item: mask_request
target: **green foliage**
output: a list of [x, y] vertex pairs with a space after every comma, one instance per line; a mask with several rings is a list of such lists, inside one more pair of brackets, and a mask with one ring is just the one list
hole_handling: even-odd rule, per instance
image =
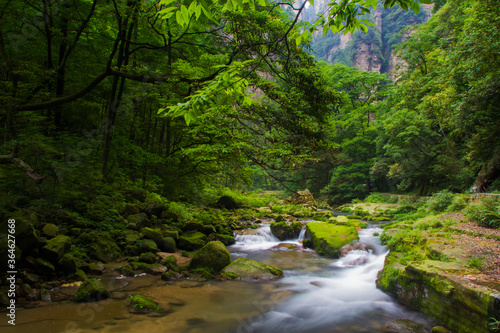
[[495, 228], [500, 228], [500, 200], [494, 197], [492, 198], [485, 198], [478, 203], [470, 204], [466, 207], [464, 211], [467, 217], [472, 221], [486, 227]]
[[483, 266], [484, 260], [485, 259], [479, 258], [472, 258], [468, 260], [468, 264], [470, 268], [481, 270]]
[[444, 212], [451, 204], [453, 200], [454, 196], [451, 192], [447, 190], [444, 190], [434, 194], [432, 198], [427, 203], [427, 207], [429, 208], [430, 212], [436, 213], [440, 212]]

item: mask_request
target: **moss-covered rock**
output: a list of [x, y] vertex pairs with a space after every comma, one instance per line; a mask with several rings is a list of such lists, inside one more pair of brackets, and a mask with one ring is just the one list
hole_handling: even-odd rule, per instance
[[60, 268], [62, 269], [64, 273], [68, 274], [75, 273], [77, 269], [77, 259], [72, 255], [67, 253], [62, 256], [58, 263]]
[[127, 264], [128, 265], [123, 265], [118, 268], [118, 271], [121, 275], [126, 276], [134, 276], [135, 274], [135, 273], [131, 266]]
[[45, 225], [42, 230], [43, 235], [44, 235], [49, 238], [53, 238], [54, 237], [58, 234], [59, 230], [59, 228], [54, 224], [50, 223], [46, 225]]
[[175, 240], [171, 237], [165, 237], [158, 241], [157, 244], [158, 246], [161, 251], [172, 253], [176, 252], [177, 248]]
[[169, 255], [162, 261], [162, 265], [169, 267], [173, 265], [176, 266], [177, 264], [177, 258], [173, 255]]
[[351, 226], [338, 225], [329, 223], [317, 222], [311, 222], [307, 224], [307, 235], [311, 242], [312, 246], [319, 254], [334, 258], [339, 258], [340, 250], [344, 245], [351, 243], [353, 241], [358, 239], [358, 235], [356, 229]]
[[190, 263], [190, 269], [207, 268], [214, 272], [218, 272], [231, 263], [231, 259], [230, 254], [223, 243], [219, 241], [212, 241], [202, 247], [199, 251], [195, 253], [191, 262]]
[[123, 212], [123, 216], [127, 216], [137, 214], [139, 214], [141, 210], [141, 206], [138, 204], [126, 204], [122, 212]]
[[77, 281], [84, 281], [87, 279], [87, 275], [86, 274], [83, 270], [79, 269], [77, 269], [75, 273], [68, 275], [68, 277], [66, 277], [70, 280]]
[[190, 232], [184, 233], [179, 237], [178, 246], [180, 248], [186, 250], [191, 251], [199, 249], [205, 245], [208, 241], [208, 238], [203, 233], [196, 231], [192, 231]]
[[70, 249], [71, 245], [71, 237], [63, 235], [59, 235], [49, 240], [46, 245], [42, 249], [42, 254], [50, 261], [54, 262], [58, 262], [66, 252]]
[[157, 263], [151, 264], [149, 264], [141, 262], [131, 262], [130, 264], [134, 270], [140, 270], [146, 273], [153, 275], [159, 275], [167, 271], [166, 267], [162, 265]]
[[142, 252], [151, 252], [155, 253], [159, 251], [159, 249], [155, 241], [154, 241], [150, 239], [143, 239], [137, 244], [139, 244], [139, 248], [141, 251]]
[[193, 231], [197, 231], [202, 233], [208, 236], [208, 235], [216, 233], [214, 226], [210, 225], [205, 225], [201, 223], [195, 222], [189, 222], [184, 226], [183, 230], [186, 232]]
[[2, 292], [0, 292], [0, 304], [2, 307], [10, 305], [10, 300], [7, 296], [7, 295]]
[[16, 244], [21, 250], [26, 252], [30, 252], [38, 246], [39, 241], [35, 230], [32, 224], [28, 220], [21, 218], [15, 218], [16, 223], [15, 234]]
[[164, 229], [162, 230], [164, 237], [170, 237], [177, 241], [179, 236], [180, 231], [177, 229], [170, 228], [170, 226], [166, 225], [164, 225]]
[[131, 189], [123, 192], [123, 194], [126, 199], [127, 200], [131, 202], [136, 201], [138, 201], [142, 203], [145, 202], [146, 199], [148, 194], [145, 190], [141, 189]]
[[84, 281], [75, 294], [73, 299], [77, 302], [88, 302], [99, 301], [107, 299], [111, 297], [111, 294], [103, 284], [102, 282], [96, 279], [91, 278]]
[[232, 197], [228, 196], [223, 196], [219, 198], [216, 204], [216, 207], [224, 208], [228, 210], [233, 210], [237, 209], [241, 207]]
[[149, 223], [147, 216], [145, 213], [137, 213], [139, 214], [134, 214], [127, 216], [127, 220], [128, 224], [127, 226], [129, 229], [138, 230], [144, 228], [145, 226], [146, 228]]
[[141, 230], [141, 234], [142, 234], [144, 238], [153, 240], [154, 241], [158, 244], [159, 241], [163, 239], [164, 236], [162, 231], [159, 229], [150, 228], [146, 227]]
[[139, 256], [138, 261], [141, 262], [145, 263], [152, 264], [156, 261], [156, 256], [154, 253], [150, 252], [146, 252], [144, 253], [143, 253]]
[[221, 271], [222, 274], [230, 278], [234, 278], [254, 280], [268, 280], [277, 279], [283, 277], [283, 273], [281, 269], [253, 260], [247, 258], [239, 257]]
[[402, 269], [400, 268], [396, 271], [395, 265], [400, 265], [397, 261], [388, 266], [380, 273], [377, 282], [378, 287], [394, 296], [401, 302], [432, 316], [454, 331], [461, 333], [484, 333], [488, 332], [488, 322], [490, 317], [500, 318], [500, 294], [493, 292], [487, 288], [476, 285], [471, 285], [468, 280], [464, 281], [459, 278], [468, 269], [464, 264], [457, 262], [444, 262], [433, 260], [424, 260], [419, 262], [412, 262]]
[[167, 208], [163, 203], [159, 202], [155, 202], [151, 204], [146, 208], [146, 210], [149, 215], [158, 217], [159, 218], [160, 218], [162, 213], [166, 211], [167, 211]]
[[232, 245], [236, 243], [235, 237], [231, 235], [221, 234], [216, 234], [215, 237], [216, 240], [221, 241], [224, 245], [228, 246]]
[[281, 240], [286, 240], [296, 238], [298, 237], [304, 225], [302, 223], [295, 221], [290, 223], [284, 222], [275, 222], [271, 223], [270, 227], [272, 232], [274, 236]]
[[102, 275], [104, 272], [104, 265], [101, 263], [86, 263], [81, 266], [81, 268], [82, 270], [91, 275]]
[[155, 312], [159, 313], [161, 310], [160, 306], [157, 303], [146, 297], [141, 295], [131, 295], [130, 298], [129, 310], [131, 313], [138, 314], [146, 314], [150, 313]]

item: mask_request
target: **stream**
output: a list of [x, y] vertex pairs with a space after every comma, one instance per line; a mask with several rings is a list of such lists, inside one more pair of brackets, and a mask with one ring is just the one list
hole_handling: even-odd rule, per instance
[[[435, 323], [425, 316], [398, 304], [392, 298], [376, 288], [375, 283], [378, 271], [382, 270], [387, 248], [379, 243], [377, 234], [383, 231], [376, 224], [359, 231], [360, 243], [367, 244], [368, 250], [353, 250], [340, 259], [329, 259], [318, 255], [313, 251], [302, 247], [305, 230], [295, 239], [282, 242], [272, 235], [268, 224], [263, 224], [254, 235], [236, 235], [236, 244], [228, 248], [233, 259], [242, 256], [276, 266], [283, 270], [285, 277], [275, 281], [252, 282], [246, 281], [161, 281], [158, 276], [143, 276], [121, 279], [110, 277], [102, 281], [117, 295], [139, 294], [170, 304], [171, 312], [164, 317], [152, 317], [129, 314], [126, 299], [111, 299], [95, 303], [75, 303], [71, 301], [55, 302], [31, 309], [18, 309], [16, 326], [0, 325], [1, 331], [12, 332], [76, 333], [97, 332], [200, 333], [275, 333], [284, 332], [289, 333], [382, 332], [385, 322], [401, 318], [406, 318], [431, 326]], [[277, 247], [281, 242], [287, 245]]]

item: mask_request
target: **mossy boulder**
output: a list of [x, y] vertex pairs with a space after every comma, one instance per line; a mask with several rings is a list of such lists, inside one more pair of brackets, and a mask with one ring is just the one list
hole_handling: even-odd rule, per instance
[[213, 241], [208, 243], [195, 253], [189, 267], [193, 270], [199, 268], [207, 268], [214, 272], [218, 272], [231, 263], [231, 259], [230, 254], [223, 243], [219, 241]]
[[15, 229], [16, 244], [21, 250], [26, 252], [30, 252], [37, 247], [39, 243], [37, 235], [35, 230], [33, 226], [30, 222], [25, 219], [16, 218]]
[[338, 258], [340, 254], [340, 250], [343, 246], [352, 242], [353, 241], [358, 239], [358, 235], [356, 230], [354, 227], [321, 222], [311, 222], [307, 224], [307, 235], [310, 240], [309, 244], [315, 249], [317, 253], [333, 258]]
[[75, 273], [77, 269], [77, 259], [72, 255], [67, 253], [62, 256], [58, 263], [60, 268], [67, 274]]
[[221, 234], [216, 234], [215, 237], [216, 240], [221, 241], [224, 245], [228, 246], [232, 245], [236, 243], [235, 237], [231, 235]]
[[247, 258], [240, 257], [233, 261], [221, 271], [222, 274], [230, 278], [246, 279], [251, 280], [270, 280], [277, 279], [283, 277], [283, 273], [281, 269]]
[[146, 297], [141, 295], [132, 295], [130, 296], [130, 300], [129, 309], [130, 313], [139, 314], [146, 314], [154, 312], [159, 313], [161, 310], [160, 306], [157, 303]]
[[183, 233], [179, 238], [178, 243], [178, 247], [185, 250], [191, 251], [199, 249], [205, 245], [208, 241], [208, 239], [206, 235], [200, 232], [196, 231], [190, 231], [192, 232]]
[[303, 227], [302, 223], [296, 221], [289, 223], [283, 221], [281, 222], [273, 222], [270, 226], [272, 234], [276, 237], [281, 240], [293, 239], [298, 237]]
[[143, 228], [147, 226], [149, 222], [146, 214], [144, 213], [137, 213], [139, 214], [134, 214], [127, 216], [127, 220], [128, 224], [127, 227], [134, 230], [138, 230]]
[[144, 238], [153, 240], [154, 241], [158, 244], [159, 241], [163, 239], [164, 236], [162, 231], [159, 229], [150, 228], [146, 227], [141, 230], [141, 234], [142, 234]]
[[228, 210], [232, 210], [237, 209], [241, 207], [232, 197], [228, 196], [223, 196], [219, 198], [216, 204], [216, 207], [224, 208]]
[[101, 281], [92, 278], [84, 281], [75, 294], [73, 299], [77, 302], [88, 302], [99, 301], [107, 299], [111, 297], [111, 294]]
[[123, 265], [118, 268], [118, 271], [121, 275], [126, 276], [134, 276], [135, 274], [135, 273], [131, 266], [127, 264], [128, 265]]
[[7, 296], [7, 295], [2, 292], [0, 292], [0, 304], [2, 307], [10, 305], [10, 300]]
[[147, 207], [146, 210], [150, 216], [155, 216], [159, 218], [160, 218], [162, 213], [165, 211], [167, 211], [167, 207], [162, 203], [158, 202], [154, 202]]
[[177, 248], [175, 240], [171, 237], [165, 237], [160, 240], [157, 243], [158, 246], [161, 251], [172, 253], [176, 252]]
[[58, 226], [54, 225], [56, 224], [48, 223], [50, 224], [45, 225], [42, 230], [43, 235], [49, 238], [53, 238], [54, 237], [58, 234], [59, 230]]
[[155, 241], [154, 241], [150, 239], [144, 239], [139, 242], [139, 247], [142, 253], [143, 252], [151, 252], [155, 253], [159, 251], [159, 249]]
[[[456, 332], [487, 333], [489, 320], [490, 317], [500, 318], [500, 293], [496, 293], [486, 287], [470, 284], [469, 280], [463, 280], [459, 278], [468, 270], [464, 264], [457, 262], [444, 262], [433, 260], [425, 260], [414, 262], [404, 266], [397, 262], [397, 257], [392, 257], [390, 262], [386, 262], [384, 269], [379, 275], [377, 282], [378, 287], [395, 297], [401, 302], [427, 314], [432, 316], [447, 327]], [[396, 272], [394, 265], [402, 266]]]
[[313, 207], [317, 207], [317, 204], [311, 192], [307, 189], [303, 191], [299, 191], [295, 193], [290, 197], [285, 200], [285, 203], [288, 203], [297, 205], [299, 204], [304, 206]]
[[187, 232], [192, 231], [197, 231], [202, 233], [208, 236], [208, 235], [216, 233], [214, 226], [210, 225], [205, 225], [201, 223], [195, 222], [189, 222], [184, 226], [183, 230]]
[[138, 204], [126, 204], [123, 210], [123, 215], [126, 216], [137, 214], [139, 214], [141, 211], [141, 206]]
[[145, 263], [152, 264], [156, 261], [156, 256], [154, 253], [150, 252], [145, 252], [147, 253], [142, 253], [139, 257], [138, 261], [141, 262]]
[[[177, 229], [173, 229], [169, 227], [164, 227], [164, 229], [162, 230], [164, 237], [170, 237], [177, 241], [179, 236], [180, 231]], [[165, 225], [163, 226], [168, 226], [166, 225]]]
[[123, 240], [126, 244], [130, 244], [135, 243], [141, 238], [141, 234], [137, 231], [133, 230], [125, 230], [121, 236]]
[[146, 273], [153, 275], [159, 275], [167, 271], [166, 267], [160, 264], [156, 263], [151, 264], [140, 262], [131, 262], [130, 264], [134, 270], [140, 270]]
[[70, 280], [77, 281], [84, 281], [87, 279], [87, 275], [86, 274], [83, 270], [79, 269], [77, 269], [75, 273], [68, 275], [68, 277], [66, 277]]
[[47, 258], [50, 261], [54, 262], [58, 262], [63, 256], [70, 248], [72, 242], [70, 237], [65, 235], [59, 235], [47, 241], [47, 244], [42, 248], [42, 252], [43, 256]]

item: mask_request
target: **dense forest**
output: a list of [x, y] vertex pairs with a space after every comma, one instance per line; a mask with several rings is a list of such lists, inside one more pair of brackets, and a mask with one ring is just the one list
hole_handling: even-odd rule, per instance
[[[500, 7], [495, 0], [436, 0], [429, 20], [418, 5], [432, 3], [426, 0], [358, 0], [330, 2], [329, 10], [312, 22], [298, 20], [301, 12], [307, 13], [306, 3], [259, 0], [198, 1], [184, 0], [1, 0], [0, 5], [0, 195], [0, 253], [7, 255], [7, 221], [16, 219], [16, 257], [25, 267], [50, 279], [61, 274], [70, 282], [96, 274], [91, 262], [113, 262], [119, 259], [179, 247], [187, 258], [211, 240], [234, 245], [233, 230], [260, 227], [252, 224], [256, 208], [275, 214], [287, 214], [324, 220], [337, 218], [314, 210], [318, 207], [312, 195], [328, 210], [356, 200], [377, 198], [373, 192], [435, 197], [427, 204], [410, 202], [384, 217], [357, 209], [359, 219], [389, 220], [397, 213], [418, 214], [427, 209], [442, 213], [451, 204], [465, 208], [466, 194], [479, 192], [500, 193]], [[398, 58], [394, 76], [351, 68], [356, 44], [371, 43], [387, 68], [391, 57]], [[278, 200], [268, 193], [281, 191], [287, 196], [308, 196], [308, 204], [280, 208]], [[326, 62], [328, 50], [348, 31], [354, 36], [349, 48], [334, 53], [334, 64]], [[374, 28], [370, 8], [385, 8], [383, 19], [389, 27], [382, 33]], [[498, 200], [485, 208], [493, 218], [482, 226], [498, 228]], [[367, 223], [349, 221], [353, 240]], [[62, 250], [54, 255], [46, 246], [57, 237]], [[423, 229], [445, 228], [447, 223], [427, 221]], [[188, 273], [166, 262], [176, 276]], [[384, 278], [389, 290], [392, 271], [386, 270]], [[386, 237], [397, 247], [399, 234]], [[332, 38], [313, 41], [314, 33]], [[297, 238], [302, 225], [290, 233]], [[434, 209], [446, 200], [445, 208]], [[203, 268], [197, 273], [212, 275]], [[150, 238], [158, 241], [148, 248]]]

